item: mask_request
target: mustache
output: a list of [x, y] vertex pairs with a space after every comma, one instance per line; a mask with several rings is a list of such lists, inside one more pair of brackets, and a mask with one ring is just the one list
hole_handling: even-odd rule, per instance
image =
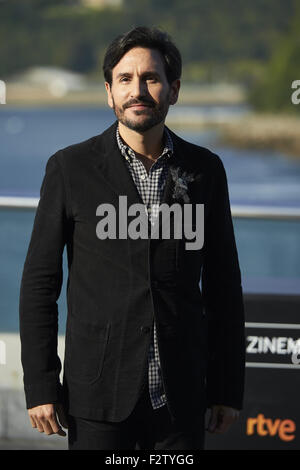
[[156, 106], [154, 105], [156, 104], [152, 101], [147, 99], [143, 99], [137, 100], [138, 99], [134, 99], [130, 100], [122, 106], [124, 110], [129, 107], [133, 105], [137, 105], [142, 104], [152, 107]]

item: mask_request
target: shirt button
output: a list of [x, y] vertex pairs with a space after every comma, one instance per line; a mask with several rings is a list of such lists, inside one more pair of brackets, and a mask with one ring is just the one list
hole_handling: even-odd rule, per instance
[[146, 179], [146, 175], [142, 174], [144, 175], [141, 175], [141, 179], [144, 180]]

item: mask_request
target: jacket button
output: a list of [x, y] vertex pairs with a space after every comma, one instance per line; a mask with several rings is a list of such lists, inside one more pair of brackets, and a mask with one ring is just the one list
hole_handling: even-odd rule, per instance
[[159, 281], [155, 280], [152, 281], [152, 285], [154, 288], [158, 288], [159, 286]]
[[141, 326], [141, 330], [143, 333], [147, 333], [150, 332], [150, 327], [146, 326]]

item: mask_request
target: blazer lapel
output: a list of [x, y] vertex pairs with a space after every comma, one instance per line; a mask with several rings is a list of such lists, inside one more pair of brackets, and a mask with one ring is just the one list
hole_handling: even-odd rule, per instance
[[[110, 189], [116, 199], [120, 202], [119, 197], [122, 196], [127, 196], [127, 209], [134, 204], [144, 205], [143, 201], [128, 168], [124, 157], [121, 153], [118, 146], [116, 136], [117, 120], [115, 123], [96, 139], [93, 149], [95, 153], [95, 162], [94, 164], [95, 170], [99, 172], [99, 175]], [[139, 218], [147, 234], [149, 227], [148, 216], [145, 210]]]
[[184, 157], [184, 152], [177, 138], [176, 134], [175, 134], [167, 128], [168, 131], [171, 135], [173, 144], [173, 148], [174, 152], [169, 161], [169, 169], [162, 197], [161, 203], [165, 203], [171, 205], [179, 201], [175, 201], [172, 196], [174, 191], [175, 183], [172, 176], [170, 169], [172, 168], [174, 169], [179, 167], [184, 171], [186, 166], [186, 161]]
[[128, 206], [137, 203], [143, 204], [143, 201], [129, 172], [124, 158], [119, 149], [116, 138], [117, 121], [114, 124], [98, 137], [93, 147], [95, 154], [95, 167], [105, 182], [117, 196], [127, 196], [127, 202]]

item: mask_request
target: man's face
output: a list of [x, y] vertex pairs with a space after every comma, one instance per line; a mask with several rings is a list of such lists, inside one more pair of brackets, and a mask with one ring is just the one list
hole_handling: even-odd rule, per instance
[[180, 81], [176, 80], [170, 85], [167, 80], [162, 56], [158, 50], [136, 47], [126, 53], [112, 71], [112, 85], [106, 82], [105, 84], [108, 95], [108, 104], [114, 111], [119, 122], [131, 129], [140, 132], [144, 132], [165, 120], [170, 104], [175, 104], [177, 100], [180, 85]]

